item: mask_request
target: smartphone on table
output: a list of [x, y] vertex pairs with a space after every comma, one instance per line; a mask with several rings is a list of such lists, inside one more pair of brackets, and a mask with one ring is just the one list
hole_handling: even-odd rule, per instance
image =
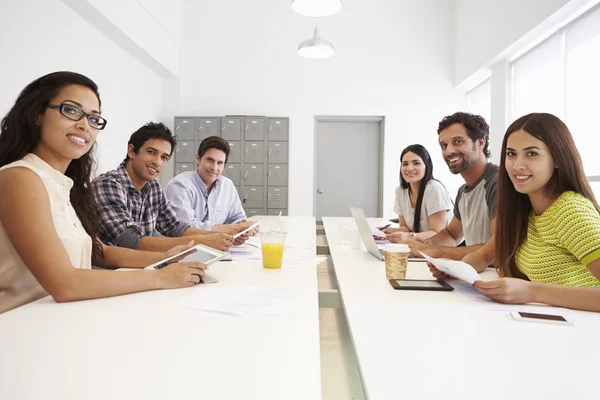
[[570, 326], [574, 326], [574, 322], [568, 320], [564, 317], [560, 315], [544, 314], [539, 313], [523, 312], [519, 312], [515, 311], [510, 313], [512, 318], [517, 321], [528, 322], [533, 322], [553, 324]]

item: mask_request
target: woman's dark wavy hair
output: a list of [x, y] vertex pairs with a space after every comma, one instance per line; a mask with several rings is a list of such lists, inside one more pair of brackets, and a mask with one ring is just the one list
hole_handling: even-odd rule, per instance
[[516, 191], [506, 169], [506, 148], [508, 139], [511, 134], [519, 130], [523, 130], [546, 144], [556, 166], [552, 175], [544, 188], [547, 196], [551, 198], [556, 197], [566, 191], [573, 191], [580, 194], [592, 202], [596, 209], [600, 209], [584, 172], [582, 160], [569, 130], [565, 124], [557, 117], [551, 114], [543, 113], [531, 113], [516, 120], [508, 128], [502, 142], [499, 173], [496, 224], [496, 266], [500, 276], [528, 279], [517, 267], [515, 259], [518, 250], [527, 236], [528, 221], [532, 206], [528, 196]]
[[[26, 155], [33, 152], [40, 140], [41, 130], [37, 123], [39, 117], [45, 113], [51, 100], [56, 97], [63, 88], [72, 85], [82, 85], [93, 91], [101, 104], [97, 85], [90, 79], [78, 73], [62, 71], [48, 74], [37, 79], [26, 86], [18, 97], [14, 105], [2, 120], [0, 128], [0, 167], [21, 159]], [[96, 144], [94, 143], [90, 150], [80, 158], [71, 161], [66, 171], [65, 175], [73, 180], [74, 184], [70, 192], [70, 200], [86, 232], [91, 236], [93, 243], [93, 258], [103, 256], [102, 246], [97, 237], [99, 229], [99, 222], [97, 218], [98, 207], [91, 190], [91, 175], [97, 164], [94, 155]]]
[[[406, 153], [411, 152], [419, 156], [423, 161], [426, 168], [424, 176], [420, 183], [419, 191], [417, 197], [415, 208], [413, 231], [416, 233], [420, 232], [420, 218], [421, 210], [425, 189], [429, 181], [433, 179], [433, 164], [430, 155], [424, 146], [416, 144], [406, 147], [402, 152], [400, 158], [402, 164], [402, 159]], [[400, 183], [402, 188], [406, 189], [410, 188], [410, 184], [403, 177], [400, 171]]]

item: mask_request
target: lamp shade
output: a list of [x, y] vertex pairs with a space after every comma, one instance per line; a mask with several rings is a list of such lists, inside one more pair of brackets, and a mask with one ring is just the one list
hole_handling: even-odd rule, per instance
[[336, 13], [340, 11], [342, 7], [342, 3], [341, 0], [292, 0], [292, 9], [299, 14], [306, 16], [313, 17], [324, 17], [329, 16]]
[[298, 49], [298, 54], [303, 57], [314, 59], [324, 59], [329, 58], [335, 55], [335, 49], [332, 43], [329, 42], [320, 38], [319, 29], [318, 27], [315, 27], [312, 39], [305, 40], [299, 44]]

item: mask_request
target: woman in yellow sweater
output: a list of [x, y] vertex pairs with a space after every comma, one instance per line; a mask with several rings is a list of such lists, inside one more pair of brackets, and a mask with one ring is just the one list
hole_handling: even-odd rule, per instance
[[551, 114], [534, 113], [523, 116], [511, 124], [503, 139], [498, 187], [497, 231], [495, 236], [479, 250], [467, 256], [464, 260], [480, 272], [494, 262], [501, 278], [493, 281], [478, 281], [473, 285], [487, 297], [500, 302], [517, 304], [533, 302], [590, 311], [600, 311], [600, 210], [583, 169], [581, 158], [568, 128], [560, 119]]

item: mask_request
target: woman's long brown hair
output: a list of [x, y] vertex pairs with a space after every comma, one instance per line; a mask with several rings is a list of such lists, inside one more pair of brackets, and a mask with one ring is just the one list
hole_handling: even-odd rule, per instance
[[546, 144], [555, 163], [556, 167], [550, 179], [545, 186], [546, 193], [549, 198], [554, 198], [566, 191], [574, 191], [589, 199], [600, 212], [600, 209], [584, 172], [582, 161], [571, 134], [566, 125], [557, 117], [551, 114], [543, 113], [533, 113], [524, 116], [513, 122], [507, 130], [502, 143], [498, 184], [498, 192], [496, 222], [496, 264], [499, 275], [505, 277], [527, 278], [516, 266], [515, 258], [518, 250], [527, 237], [528, 221], [532, 208], [529, 197], [516, 191], [507, 172], [505, 162], [507, 141], [510, 135], [516, 131], [523, 130]]
[[[2, 120], [0, 127], [0, 167], [21, 159], [36, 148], [40, 140], [40, 128], [36, 123], [37, 118], [46, 111], [46, 107], [53, 98], [58, 95], [61, 89], [71, 85], [80, 85], [89, 88], [97, 97], [99, 104], [101, 103], [97, 85], [90, 79], [78, 73], [64, 71], [51, 73], [35, 80], [25, 87], [18, 97], [14, 105]], [[94, 143], [90, 150], [80, 158], [71, 161], [65, 173], [74, 183], [70, 193], [70, 200], [86, 232], [91, 236], [93, 244], [93, 258], [103, 256], [102, 246], [97, 237], [99, 229], [98, 212], [98, 207], [91, 188], [91, 177], [96, 165], [94, 154], [96, 143]]]

